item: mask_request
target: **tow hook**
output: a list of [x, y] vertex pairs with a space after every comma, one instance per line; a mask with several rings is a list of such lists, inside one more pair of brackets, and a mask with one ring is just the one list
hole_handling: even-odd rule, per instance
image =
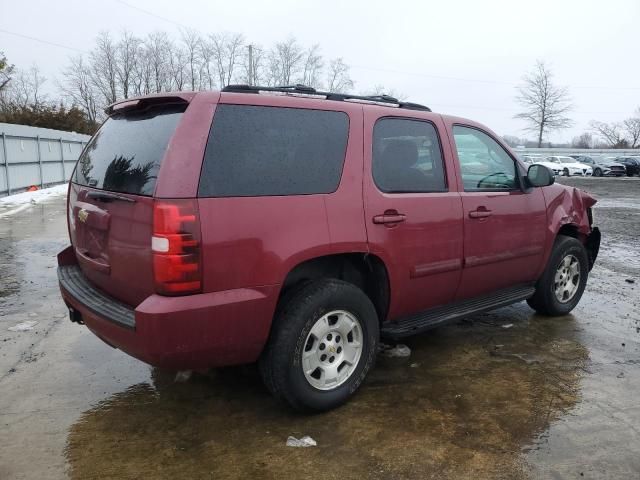
[[84, 320], [83, 322], [82, 316], [80, 312], [71, 307], [68, 307], [69, 313], [69, 317], [71, 322], [76, 323], [80, 325], [84, 325]]

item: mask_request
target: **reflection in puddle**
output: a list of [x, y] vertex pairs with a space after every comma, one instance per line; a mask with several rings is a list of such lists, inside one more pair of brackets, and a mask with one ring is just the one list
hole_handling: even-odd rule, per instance
[[[297, 478], [314, 475], [326, 478], [469, 478], [516, 478], [528, 476], [522, 454], [543, 431], [579, 402], [581, 378], [589, 351], [577, 340], [572, 316], [559, 319], [529, 318], [530, 310], [521, 305], [478, 317], [476, 322], [445, 327], [409, 342], [413, 352], [409, 359], [381, 359], [361, 391], [345, 406], [329, 413], [307, 416], [299, 415], [276, 403], [262, 386], [254, 367], [220, 369], [206, 376], [195, 376], [186, 384], [173, 384], [173, 375], [153, 370], [152, 383], [140, 383], [114, 395], [85, 412], [69, 431], [66, 452], [72, 478], [112, 477], [153, 478]], [[284, 446], [287, 436], [309, 435], [319, 443], [316, 448], [296, 449]], [[511, 329], [500, 328], [503, 323], [515, 323]]]

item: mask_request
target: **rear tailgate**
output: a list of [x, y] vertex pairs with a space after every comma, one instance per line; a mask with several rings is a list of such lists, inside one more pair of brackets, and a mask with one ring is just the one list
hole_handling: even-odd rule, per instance
[[119, 113], [113, 113], [89, 143], [80, 158], [73, 176], [69, 196], [68, 218], [71, 241], [82, 271], [91, 282], [113, 297], [132, 306], [136, 305], [154, 292], [153, 263], [151, 252], [151, 241], [153, 225], [153, 197], [159, 170], [169, 147], [170, 142], [187, 106], [186, 101], [168, 96], [168, 103], [156, 99], [148, 104], [133, 102]]

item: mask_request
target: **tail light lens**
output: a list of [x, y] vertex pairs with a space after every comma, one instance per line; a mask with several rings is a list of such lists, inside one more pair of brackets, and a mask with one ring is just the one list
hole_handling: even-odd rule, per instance
[[156, 293], [173, 296], [198, 293], [202, 290], [201, 271], [201, 261], [200, 224], [196, 200], [157, 200], [154, 205], [154, 222], [152, 242], [154, 277]]

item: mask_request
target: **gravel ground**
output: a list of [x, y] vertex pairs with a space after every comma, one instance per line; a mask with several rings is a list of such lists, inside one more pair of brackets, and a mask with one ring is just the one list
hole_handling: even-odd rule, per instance
[[[601, 250], [583, 299], [571, 316], [553, 319], [537, 316], [523, 303], [443, 327], [406, 342], [412, 351], [408, 358], [382, 358], [360, 391], [347, 406], [322, 415], [300, 416], [277, 404], [264, 390], [253, 367], [222, 369], [175, 383], [174, 374], [153, 369], [104, 344], [84, 328], [70, 323], [58, 292], [55, 271], [55, 254], [67, 244], [64, 199], [53, 198], [0, 220], [0, 479], [99, 478], [301, 478], [319, 475], [322, 479], [529, 478], [637, 478], [640, 471], [640, 404], [640, 312], [638, 294], [640, 272], [640, 179], [559, 179], [591, 192], [599, 199], [594, 216], [604, 235]], [[315, 448], [292, 448], [284, 445], [288, 436], [308, 435], [318, 442]], [[30, 331], [9, 331], [15, 325], [37, 321]]]

